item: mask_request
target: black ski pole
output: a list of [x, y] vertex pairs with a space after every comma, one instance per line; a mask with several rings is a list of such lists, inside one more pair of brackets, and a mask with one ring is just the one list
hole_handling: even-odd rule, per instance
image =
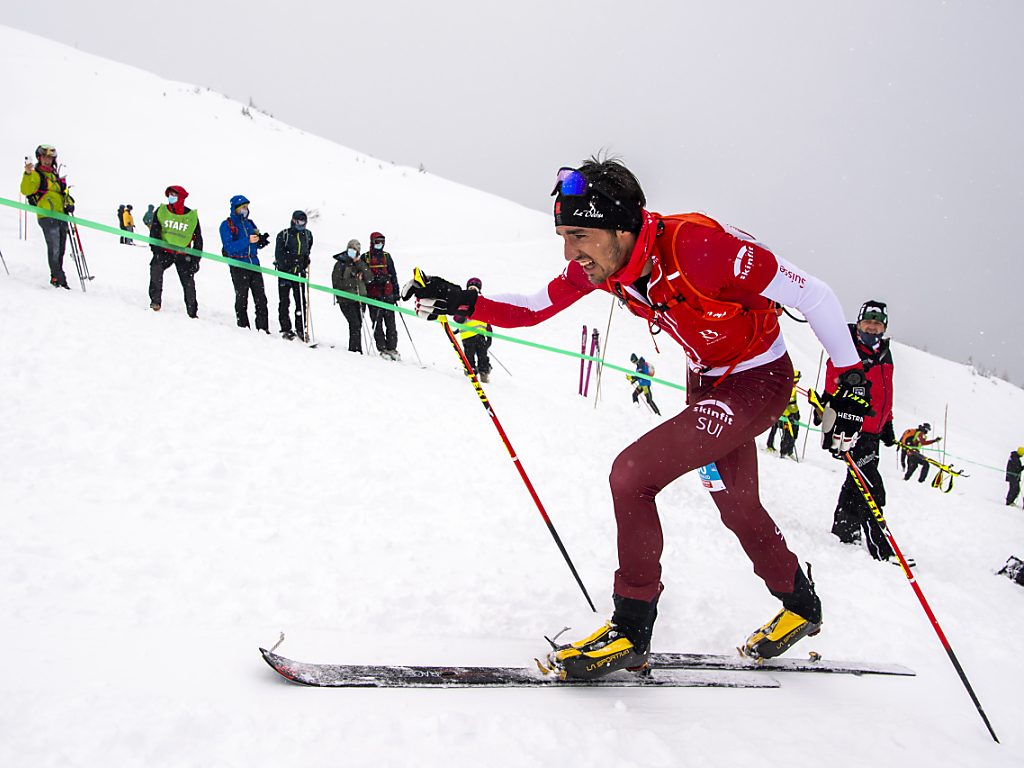
[[8, 275], [10, 274], [6, 264], [6, 262], [3, 257], [2, 252], [0, 252], [0, 262], [2, 262], [6, 273]]
[[889, 529], [881, 510], [869, 490], [867, 481], [849, 453], [844, 453], [843, 457], [848, 466], [854, 481], [892, 549], [897, 556], [907, 578], [957, 673], [994, 741], [1000, 743], [983, 709], [983, 708], [953, 650], [904, 557]]
[[[485, 410], [492, 421], [550, 533], [590, 607], [596, 613], [596, 608], [541, 501], [512, 446], [472, 367], [448, 323], [446, 317], [440, 321], [451, 344], [462, 364]], [[421, 271], [417, 267], [414, 271], [414, 278], [419, 285], [425, 284]]]

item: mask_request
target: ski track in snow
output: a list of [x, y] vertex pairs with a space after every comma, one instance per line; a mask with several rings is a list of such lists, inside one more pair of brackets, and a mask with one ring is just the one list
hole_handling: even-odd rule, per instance
[[[761, 454], [762, 497], [799, 557], [812, 562], [825, 613], [825, 630], [792, 653], [904, 663], [919, 672], [913, 679], [783, 675], [779, 690], [324, 691], [298, 688], [276, 678], [256, 651], [288, 633], [280, 652], [294, 659], [342, 663], [525, 664], [545, 650], [544, 633], [589, 631], [609, 613], [616, 538], [606, 478], [615, 454], [657, 421], [631, 404], [624, 375], [606, 370], [599, 407], [575, 395], [579, 361], [497, 341], [493, 349], [515, 376], [497, 366], [487, 393], [600, 611], [591, 614], [439, 327], [407, 318], [425, 367], [420, 368], [399, 322], [401, 364], [344, 353], [348, 329], [327, 295], [313, 295], [313, 320], [320, 350], [235, 328], [227, 267], [207, 261], [197, 277], [200, 320], [186, 318], [174, 270], [165, 273], [163, 312], [148, 311], [148, 250], [121, 247], [113, 236], [81, 230], [94, 280], [82, 295], [67, 256], [71, 293], [49, 289], [40, 230], [32, 219], [27, 243], [18, 242], [17, 212], [0, 208], [0, 244], [12, 276], [0, 275], [0, 358], [5, 362], [0, 433], [3, 510], [0, 606], [5, 650], [13, 660], [0, 696], [0, 765], [497, 765], [732, 766], [795, 754], [821, 756], [837, 768], [878, 760], [960, 766], [1010, 765], [1022, 750], [1017, 713], [1024, 676], [1016, 647], [1024, 617], [1024, 591], [992, 572], [1024, 547], [1024, 511], [1003, 507], [1003, 474], [959, 462], [969, 473], [948, 496], [899, 478], [892, 450], [883, 453], [888, 518], [900, 546], [921, 563], [915, 573], [1004, 744], [993, 745], [901, 571], [836, 542], [828, 532], [844, 468], [810, 443], [802, 465]], [[261, 228], [276, 234], [295, 207], [319, 208], [312, 279], [329, 285], [332, 253], [380, 228], [404, 278], [416, 264], [456, 280], [480, 275], [486, 291], [535, 291], [563, 267], [548, 217], [455, 184], [369, 158], [258, 115], [244, 118], [235, 102], [0, 27], [0, 56], [12, 73], [10, 103], [32, 104], [31, 119], [0, 124], [0, 145], [15, 155], [44, 140], [58, 145], [84, 216], [107, 222], [120, 202], [133, 202], [139, 217], [169, 182], [189, 188], [211, 252], [230, 195], [244, 191]], [[777, 609], [694, 476], [678, 480], [658, 497], [666, 540], [657, 650], [727, 652]], [[949, 450], [997, 467], [1020, 441], [1024, 391], [896, 343], [896, 428], [928, 420], [941, 431], [943, 407], [950, 403]], [[660, 377], [682, 381], [682, 352], [666, 339], [656, 356], [644, 324], [615, 309], [607, 355], [625, 366], [632, 350], [655, 360]], [[573, 350], [584, 322], [605, 334], [609, 299], [593, 295], [540, 327], [510, 334]], [[806, 328], [785, 320], [786, 341], [807, 385], [817, 369], [819, 347]], [[126, 91], [137, 95], [132, 113], [114, 132], [87, 121], [55, 129], [65, 113], [112, 112]], [[36, 100], [32, 72], [53, 66], [68, 82], [62, 104]], [[683, 407], [682, 393], [655, 384], [655, 398], [665, 414]], [[276, 280], [266, 279], [272, 328], [276, 329]], [[326, 172], [311, 175], [303, 162], [315, 152]], [[15, 198], [16, 166], [2, 194]], [[121, 168], [126, 142], [140, 150]]]

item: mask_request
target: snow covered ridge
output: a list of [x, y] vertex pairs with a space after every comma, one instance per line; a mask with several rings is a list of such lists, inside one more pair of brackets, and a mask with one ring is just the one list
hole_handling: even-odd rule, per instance
[[[799, 678], [776, 690], [484, 691], [310, 691], [281, 684], [256, 650], [287, 630], [287, 657], [337, 663], [526, 665], [547, 647], [541, 635], [595, 623], [439, 328], [408, 321], [426, 370], [415, 365], [401, 330], [402, 365], [269, 338], [234, 328], [230, 280], [222, 265], [210, 263], [197, 275], [200, 320], [187, 319], [174, 276], [168, 275], [160, 314], [147, 309], [148, 252], [83, 230], [94, 280], [87, 293], [50, 290], [37, 226], [19, 243], [15, 212], [0, 210], [0, 245], [12, 276], [0, 274], [0, 358], [5, 362], [0, 413], [0, 497], [3, 511], [0, 606], [9, 658], [0, 705], [0, 764], [13, 766], [489, 765], [741, 765], [792, 752], [827, 755], [836, 768], [862, 766], [882, 752], [895, 761], [964, 766], [1004, 765], [1024, 748], [1016, 723], [1024, 673], [1014, 641], [1024, 623], [1024, 592], [992, 571], [1024, 547], [1024, 512], [1002, 506], [1002, 477], [978, 471], [947, 495], [899, 478], [892, 451], [881, 462], [889, 491], [886, 512], [900, 546], [919, 561], [916, 574], [1004, 744], [992, 745], [900, 571], [836, 542], [827, 532], [844, 468], [810, 443], [802, 465], [762, 455], [761, 496], [797, 553], [812, 563], [825, 614], [824, 632], [793, 653], [904, 664], [917, 678]], [[168, 182], [190, 188], [210, 239], [232, 193], [245, 192], [260, 227], [276, 233], [296, 207], [318, 207], [312, 279], [328, 284], [333, 251], [381, 227], [403, 274], [416, 265], [455, 280], [481, 276], [485, 290], [531, 291], [562, 267], [547, 218], [422, 174], [377, 165], [226, 101], [0, 28], [0, 53], [26, 124], [0, 123], [0, 144], [13, 154], [5, 195], [13, 198], [22, 156], [42, 140], [57, 145], [85, 217], [112, 223], [118, 202], [155, 202]], [[578, 361], [499, 342], [494, 348], [513, 376], [496, 371], [487, 392], [600, 611], [606, 614], [616, 548], [606, 474], [618, 450], [658, 422], [633, 406], [624, 376], [606, 376], [599, 405], [577, 396]], [[694, 476], [658, 496], [667, 545], [655, 650], [727, 653], [775, 609]], [[940, 420], [948, 402], [950, 450], [1000, 463], [1020, 440], [1021, 392], [951, 362], [896, 344], [896, 425]], [[682, 380], [681, 352], [666, 347], [656, 356], [645, 326], [612, 309], [608, 297], [591, 297], [522, 337], [573, 350], [583, 322], [607, 335], [609, 358], [625, 363], [633, 350], [655, 362], [660, 376]], [[118, 137], [89, 120], [69, 121], [32, 82], [68, 77], [68, 100], [91, 109], [119, 105]], [[787, 342], [807, 384], [817, 370], [819, 346], [805, 328], [783, 321]], [[321, 342], [344, 344], [345, 323], [329, 298], [313, 298], [314, 331]], [[344, 194], [305, 169], [314, 140], [321, 159], [352, 175]], [[680, 392], [658, 390], [662, 410], [683, 407]], [[464, 209], [510, 224], [484, 231]], [[865, 739], [852, 736], [867, 711], [873, 726]]]

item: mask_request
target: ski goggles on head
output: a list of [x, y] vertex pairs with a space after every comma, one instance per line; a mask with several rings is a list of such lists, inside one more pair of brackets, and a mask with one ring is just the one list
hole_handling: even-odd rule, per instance
[[580, 196], [584, 194], [590, 186], [590, 183], [582, 173], [576, 169], [569, 167], [561, 167], [557, 173], [555, 185], [551, 193], [552, 196], [559, 194], [570, 196]]
[[39, 145], [36, 150], [36, 156], [57, 157], [57, 150], [51, 145]]
[[[639, 231], [642, 217], [641, 207], [624, 206], [623, 202], [593, 184], [577, 169], [562, 166], [558, 171], [551, 195], [556, 196], [555, 211], [556, 226], [565, 225], [614, 230]], [[571, 203], [563, 198], [587, 198], [583, 208], [584, 201]]]

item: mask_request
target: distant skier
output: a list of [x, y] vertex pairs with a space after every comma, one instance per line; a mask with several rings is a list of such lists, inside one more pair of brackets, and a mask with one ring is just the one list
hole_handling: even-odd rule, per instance
[[176, 248], [190, 248], [201, 251], [203, 247], [203, 238], [197, 211], [187, 207], [184, 203], [189, 194], [181, 185], [171, 185], [164, 190], [167, 202], [154, 211], [148, 237], [166, 242], [170, 247], [150, 246], [153, 254], [150, 264], [149, 296], [151, 301], [150, 308], [157, 312], [161, 309], [164, 272], [171, 266], [175, 266], [183, 290], [186, 309], [189, 317], [196, 318], [198, 314], [198, 306], [194, 276], [200, 267], [200, 257], [176, 250]]
[[59, 175], [57, 168], [57, 151], [52, 145], [42, 144], [35, 149], [36, 163], [26, 162], [19, 190], [29, 204], [44, 210], [37, 214], [37, 221], [42, 231], [47, 251], [47, 257], [50, 273], [50, 284], [55, 287], [69, 289], [63, 266], [69, 230], [69, 223], [48, 216], [45, 211], [71, 213], [74, 209], [74, 200], [68, 191], [66, 180]]
[[[307, 214], [301, 210], [295, 210], [292, 215], [290, 227], [278, 233], [276, 243], [274, 269], [305, 278], [310, 264], [310, 252], [313, 246], [313, 235], [307, 228]], [[307, 342], [303, 283], [279, 277], [278, 281], [279, 295], [279, 320], [282, 336], [287, 339], [299, 338]], [[295, 332], [292, 331], [290, 312], [290, 298], [294, 298], [295, 306]]]
[[[856, 324], [849, 324], [850, 332], [871, 387], [873, 413], [866, 416], [858, 441], [850, 450], [850, 455], [868, 483], [871, 495], [881, 508], [886, 504], [886, 491], [879, 469], [879, 441], [890, 447], [896, 443], [892, 420], [893, 388], [893, 363], [889, 339], [884, 338], [888, 322], [886, 303], [872, 300], [862, 305]], [[835, 509], [831, 532], [844, 543], [855, 544], [862, 540], [873, 559], [898, 562], [880, 526], [848, 470]], [[834, 382], [836, 373], [830, 362], [826, 370], [826, 384]]]
[[779, 419], [770, 429], [767, 441], [767, 450], [775, 453], [774, 440], [777, 431], [782, 430], [782, 435], [780, 442], [780, 457], [791, 457], [796, 459], [795, 449], [799, 428], [800, 411], [798, 402], [796, 384], [801, 378], [800, 370], [794, 370], [794, 385], [790, 398], [789, 404]]
[[149, 204], [147, 210], [143, 216], [143, 223], [147, 228], [151, 226], [154, 216], [155, 212], [155, 208], [153, 204]]
[[759, 576], [784, 607], [746, 639], [743, 652], [754, 657], [775, 657], [821, 627], [821, 605], [810, 580], [759, 499], [755, 437], [768, 429], [788, 403], [794, 371], [779, 328], [777, 302], [801, 310], [836, 365], [837, 384], [828, 397], [823, 446], [839, 457], [853, 446], [870, 403], [862, 366], [846, 328], [838, 300], [827, 285], [776, 255], [748, 235], [699, 213], [665, 216], [644, 210], [645, 197], [634, 175], [618, 161], [590, 159], [580, 169], [561, 168], [555, 183], [555, 231], [563, 240], [567, 267], [542, 290], [531, 296], [512, 294], [484, 297], [439, 278], [422, 275], [405, 285], [405, 298], [416, 297], [416, 312], [429, 320], [445, 314], [462, 314], [503, 327], [529, 326], [546, 320], [597, 289], [615, 294], [631, 311], [680, 343], [689, 356], [688, 407], [631, 444], [614, 460], [610, 480], [618, 531], [619, 567], [615, 574], [612, 619], [586, 638], [550, 653], [547, 664], [558, 674], [576, 678], [598, 677], [623, 668], [642, 668], [648, 660], [661, 585], [662, 531], [654, 497], [679, 476], [714, 462], [723, 482], [711, 494], [725, 525], [735, 533]]
[[628, 375], [627, 378], [633, 386], [632, 403], [637, 404], [641, 395], [645, 398], [646, 402], [655, 415], [661, 416], [660, 411], [654, 402], [651, 390], [651, 381], [650, 376], [654, 374], [653, 367], [642, 358], [632, 353], [629, 360], [636, 368], [636, 375]]
[[[381, 232], [372, 232], [370, 238], [371, 248], [364, 258], [372, 274], [367, 289], [367, 297], [390, 304], [396, 304], [398, 300], [398, 280], [392, 256], [384, 249], [385, 237]], [[370, 305], [369, 314], [373, 329], [373, 337], [380, 356], [392, 360], [400, 360], [400, 355], [397, 350], [397, 334], [394, 311]]]
[[1021, 480], [1021, 475], [1024, 470], [1024, 466], [1022, 466], [1022, 457], [1024, 457], [1024, 445], [1011, 452], [1007, 462], [1005, 478], [1009, 485], [1006, 500], [1006, 505], [1013, 506], [1020, 492]]
[[[120, 204], [117, 211], [117, 216], [119, 228], [122, 232], [126, 229], [124, 213], [125, 213], [125, 204]], [[124, 244], [128, 242], [127, 238], [122, 234], [119, 239], [119, 244]]]
[[[347, 250], [333, 256], [336, 261], [332, 273], [332, 284], [335, 289], [362, 297], [367, 296], [367, 284], [370, 279], [370, 270], [361, 256], [361, 243], [356, 239], [352, 239], [347, 243]], [[338, 296], [336, 300], [340, 310], [348, 323], [349, 331], [348, 351], [362, 353], [362, 315], [367, 305], [354, 299]]]
[[926, 481], [929, 471], [930, 464], [921, 456], [920, 448], [933, 444], [941, 440], [942, 438], [927, 439], [932, 426], [926, 422], [918, 426], [914, 433], [904, 443], [907, 461], [906, 472], [903, 480], [909, 480], [916, 470], [920, 467], [918, 481], [922, 483]]
[[[491, 345], [492, 337], [481, 334], [475, 329], [480, 328], [490, 333], [493, 328], [486, 322], [457, 315], [452, 318], [458, 323], [470, 326], [459, 331], [463, 348], [471, 367], [482, 383], [488, 383], [491, 366], [488, 351]], [[474, 277], [467, 280], [466, 288], [480, 293], [482, 289], [482, 281], [478, 278]]]
[[[250, 201], [243, 195], [234, 195], [230, 201], [230, 213], [227, 219], [221, 223], [219, 230], [224, 256], [259, 267], [258, 251], [269, 244], [269, 235], [261, 232], [249, 216]], [[268, 307], [262, 273], [239, 266], [230, 266], [230, 272], [235, 294], [235, 310], [237, 325], [246, 328], [250, 327], [248, 315], [248, 296], [251, 290], [255, 311], [255, 324], [257, 329], [269, 334]]]

